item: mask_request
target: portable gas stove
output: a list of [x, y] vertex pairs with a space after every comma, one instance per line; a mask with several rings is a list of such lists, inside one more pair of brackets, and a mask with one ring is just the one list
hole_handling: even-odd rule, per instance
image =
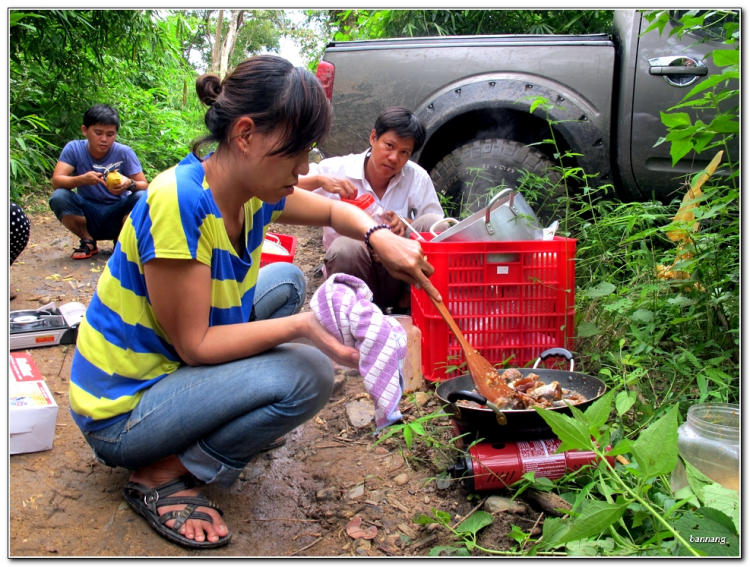
[[75, 344], [77, 337], [78, 327], [87, 309], [82, 303], [70, 302], [57, 308], [53, 302], [35, 310], [19, 310], [10, 312], [10, 337], [9, 344], [10, 350], [15, 350], [64, 344]]
[[[476, 443], [467, 450], [467, 446], [477, 437], [471, 432], [456, 441], [465, 453], [447, 470], [454, 478], [462, 480], [465, 487], [469, 492], [501, 490], [516, 482], [527, 472], [533, 471], [536, 478], [543, 477], [553, 480], [579, 469], [586, 465], [595, 464], [597, 460], [594, 452], [573, 450], [555, 454], [562, 441], [556, 438], [540, 438], [533, 435], [527, 440], [492, 441]], [[454, 436], [460, 436], [468, 431], [465, 427], [453, 421]], [[614, 457], [606, 457], [610, 464], [614, 466]]]

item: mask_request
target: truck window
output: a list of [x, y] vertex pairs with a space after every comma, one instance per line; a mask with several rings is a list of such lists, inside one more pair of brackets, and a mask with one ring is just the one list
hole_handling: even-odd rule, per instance
[[702, 27], [697, 29], [687, 31], [692, 35], [696, 36], [704, 40], [723, 41], [726, 39], [726, 31], [723, 25], [729, 22], [739, 23], [738, 11], [729, 10], [725, 11], [705, 10], [669, 10], [672, 26], [681, 26], [679, 19], [688, 14], [696, 17], [705, 16]]

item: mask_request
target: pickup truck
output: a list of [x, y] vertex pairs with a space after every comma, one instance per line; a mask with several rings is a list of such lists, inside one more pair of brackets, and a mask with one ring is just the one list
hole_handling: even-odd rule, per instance
[[[531, 97], [542, 96], [556, 106], [549, 114], [559, 148], [580, 154], [576, 163], [595, 177], [588, 182], [594, 187], [612, 183], [623, 200], [644, 200], [654, 197], [666, 202], [681, 194], [680, 185], [685, 174], [703, 169], [714, 155], [689, 153], [673, 167], [668, 143], [654, 145], [667, 133], [659, 114], [680, 102], [694, 84], [720, 71], [705, 55], [723, 45], [686, 33], [681, 40], [669, 34], [671, 22], [660, 36], [657, 29], [644, 34], [649, 24], [637, 10], [615, 10], [612, 34], [572, 35], [519, 35], [426, 37], [329, 43], [316, 72], [332, 104], [334, 119], [331, 133], [320, 149], [324, 157], [363, 151], [378, 113], [390, 105], [408, 106], [423, 120], [427, 131], [426, 143], [411, 158], [429, 172], [438, 192], [448, 198], [454, 212], [475, 199], [471, 197], [503, 182], [516, 187], [523, 169], [544, 176], [555, 158], [552, 144], [538, 144], [550, 136], [550, 127], [541, 108], [530, 113]], [[739, 158], [737, 137], [730, 141], [730, 155]], [[704, 112], [700, 117], [707, 124], [712, 117]], [[700, 111], [680, 109], [696, 117]]]

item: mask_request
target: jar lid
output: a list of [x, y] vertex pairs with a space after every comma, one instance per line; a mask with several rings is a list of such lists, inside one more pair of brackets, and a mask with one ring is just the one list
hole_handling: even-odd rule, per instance
[[366, 193], [352, 200], [348, 199], [341, 199], [341, 201], [354, 205], [358, 207], [363, 210], [365, 210], [372, 205], [375, 201], [373, 196]]

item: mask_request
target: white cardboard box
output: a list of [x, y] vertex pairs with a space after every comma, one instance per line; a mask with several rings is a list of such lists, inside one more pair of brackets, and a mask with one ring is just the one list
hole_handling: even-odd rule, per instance
[[9, 424], [9, 454], [27, 453], [48, 450], [52, 448], [55, 432], [58, 407], [49, 389], [29, 353], [23, 352], [10, 353], [9, 394], [10, 399]]

